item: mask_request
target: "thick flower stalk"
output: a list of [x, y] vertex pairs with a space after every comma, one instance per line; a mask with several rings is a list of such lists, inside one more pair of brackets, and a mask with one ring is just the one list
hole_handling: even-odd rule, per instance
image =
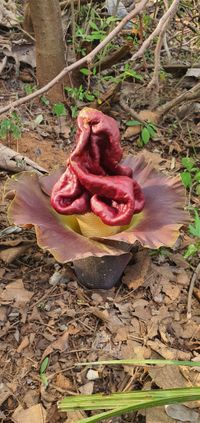
[[129, 156], [122, 160], [122, 150], [120, 146], [120, 136], [117, 122], [113, 119], [94, 109], [86, 108], [79, 113], [75, 148], [68, 160], [65, 168], [56, 171], [46, 176], [41, 176], [33, 172], [24, 172], [11, 178], [6, 185], [5, 192], [14, 198], [9, 206], [8, 215], [9, 221], [19, 225], [35, 224], [37, 240], [40, 247], [50, 251], [59, 262], [75, 261], [89, 257], [118, 256], [126, 253], [136, 241], [149, 248], [158, 248], [163, 245], [168, 246], [173, 246], [178, 236], [181, 225], [187, 221], [187, 215], [184, 211], [185, 193], [179, 177], [169, 178], [156, 172], [150, 163], [146, 163], [142, 155], [135, 157]]

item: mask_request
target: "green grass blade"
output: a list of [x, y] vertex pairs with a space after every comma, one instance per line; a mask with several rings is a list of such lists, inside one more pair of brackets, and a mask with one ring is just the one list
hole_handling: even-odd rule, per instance
[[200, 367], [200, 362], [184, 361], [177, 360], [153, 359], [140, 360], [136, 359], [123, 359], [121, 360], [105, 360], [101, 361], [91, 362], [78, 363], [77, 365], [79, 366], [108, 365], [133, 365], [137, 366], [154, 365], [170, 365], [181, 366], [196, 367]]
[[80, 395], [73, 397], [67, 397], [58, 402], [58, 408], [63, 411], [76, 410], [76, 409], [89, 410], [109, 409], [126, 407], [141, 403], [161, 400], [168, 401], [180, 398], [182, 399], [182, 402], [190, 400], [190, 396], [196, 396], [200, 400], [200, 387], [190, 388], [182, 388], [166, 389], [164, 390], [160, 389], [156, 390], [138, 391], [140, 390], [129, 392], [116, 393], [109, 395], [98, 394], [90, 395]]
[[[144, 409], [168, 404], [178, 403], [182, 403], [188, 401], [200, 400], [200, 387], [195, 388], [191, 388], [179, 389], [179, 388], [171, 390], [160, 390], [162, 393], [161, 397], [150, 399], [147, 398], [142, 401], [136, 401], [132, 403], [131, 402], [127, 405], [123, 407], [119, 407], [119, 402], [116, 402], [116, 407], [112, 410], [100, 413], [96, 415], [86, 418], [82, 419], [77, 423], [94, 423], [116, 416], [126, 413], [136, 411], [140, 409]], [[146, 391], [147, 394], [154, 392], [155, 391]], [[77, 409], [83, 409], [80, 405]], [[66, 411], [66, 409], [62, 410], [60, 406], [61, 411]], [[171, 396], [169, 395], [170, 391], [172, 394]], [[73, 398], [69, 397], [69, 401]], [[124, 395], [123, 393], [120, 395]], [[134, 392], [131, 393], [134, 394]]]

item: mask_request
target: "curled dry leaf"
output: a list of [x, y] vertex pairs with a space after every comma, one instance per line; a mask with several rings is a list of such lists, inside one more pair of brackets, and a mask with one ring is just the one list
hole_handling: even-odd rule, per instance
[[125, 274], [122, 278], [122, 282], [126, 285], [127, 285], [129, 289], [133, 289], [134, 290], [138, 288], [144, 284], [145, 278], [148, 273], [150, 265], [150, 258], [148, 252], [144, 250], [144, 251], [139, 252], [134, 255], [134, 263], [126, 268], [125, 273]]
[[1, 300], [5, 302], [12, 302], [15, 306], [20, 308], [23, 307], [29, 302], [33, 295], [33, 292], [31, 292], [25, 289], [23, 283], [21, 279], [19, 279], [14, 282], [8, 284], [1, 294]]

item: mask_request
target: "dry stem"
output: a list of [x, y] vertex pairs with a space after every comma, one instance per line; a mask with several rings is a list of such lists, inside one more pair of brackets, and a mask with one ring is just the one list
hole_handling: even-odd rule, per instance
[[188, 320], [191, 319], [191, 312], [192, 300], [192, 296], [194, 288], [195, 283], [198, 277], [199, 277], [200, 269], [200, 262], [197, 266], [196, 270], [195, 270], [193, 275], [191, 281], [188, 294], [187, 311], [187, 318]]
[[171, 17], [173, 17], [178, 5], [180, 1], [181, 0], [174, 0], [168, 10], [164, 14], [160, 20], [156, 28], [144, 42], [138, 51], [132, 56], [131, 60], [133, 61], [142, 56], [151, 43], [153, 39], [161, 33], [166, 22], [167, 21], [171, 19]]
[[167, 113], [173, 108], [179, 105], [184, 102], [188, 102], [200, 97], [200, 82], [197, 84], [191, 89], [185, 92], [164, 104], [157, 108], [156, 111], [160, 117], [165, 115]]

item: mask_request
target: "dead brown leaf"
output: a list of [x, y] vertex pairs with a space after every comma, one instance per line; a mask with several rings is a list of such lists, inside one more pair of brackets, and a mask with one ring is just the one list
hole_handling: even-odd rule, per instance
[[150, 339], [147, 343], [147, 347], [148, 345], [152, 350], [156, 352], [160, 355], [166, 359], [171, 360], [190, 360], [191, 358], [191, 354], [190, 352], [186, 352], [173, 348], [170, 347], [162, 343], [160, 340], [156, 339], [155, 341], [150, 341]]
[[4, 262], [8, 264], [12, 263], [15, 259], [19, 257], [26, 252], [29, 247], [33, 244], [33, 241], [15, 240], [10, 240], [8, 241], [1, 241], [0, 246], [0, 259], [4, 261]]
[[21, 342], [17, 349], [17, 353], [21, 353], [23, 350], [29, 346], [29, 337], [27, 336], [25, 336]]
[[0, 406], [5, 402], [12, 393], [10, 389], [3, 383], [0, 383]]
[[15, 411], [12, 416], [12, 419], [14, 423], [45, 423], [46, 417], [46, 412], [42, 404], [36, 404], [27, 409], [23, 409], [21, 405], [19, 405]]
[[150, 376], [154, 382], [157, 386], [163, 389], [168, 389], [176, 387], [180, 387], [181, 388], [190, 386], [190, 383], [187, 382], [180, 372], [179, 368], [174, 366], [167, 366], [167, 365], [163, 367], [159, 367], [149, 368], [148, 372]]
[[57, 386], [62, 389], [67, 390], [72, 389], [73, 387], [72, 383], [71, 383], [70, 379], [66, 378], [62, 373], [59, 373], [56, 378], [56, 386]]
[[150, 264], [150, 257], [147, 251], [143, 250], [135, 254], [134, 259], [135, 259], [135, 263], [127, 267], [125, 271], [125, 275], [122, 278], [122, 282], [126, 285], [127, 285], [129, 289], [133, 289], [134, 290], [143, 285], [146, 276], [149, 270]]
[[87, 416], [85, 412], [83, 411], [75, 411], [71, 412], [66, 413], [68, 414], [68, 418], [66, 419], [64, 423], [75, 423], [81, 421], [79, 420], [87, 417]]
[[31, 292], [25, 289], [23, 283], [21, 279], [19, 279], [14, 282], [10, 283], [9, 283], [1, 294], [1, 300], [2, 300], [6, 302], [13, 302], [16, 307], [23, 307], [29, 302], [33, 295], [33, 292]]
[[44, 360], [46, 356], [50, 355], [53, 351], [57, 350], [61, 352], [64, 352], [68, 347], [68, 339], [70, 334], [75, 334], [79, 332], [79, 329], [75, 328], [74, 326], [70, 326], [63, 334], [62, 336], [61, 336], [50, 345], [47, 347], [43, 353], [41, 361], [43, 361]]
[[175, 423], [174, 419], [170, 418], [166, 413], [164, 407], [154, 407], [156, 408], [151, 408], [146, 410], [146, 423]]

